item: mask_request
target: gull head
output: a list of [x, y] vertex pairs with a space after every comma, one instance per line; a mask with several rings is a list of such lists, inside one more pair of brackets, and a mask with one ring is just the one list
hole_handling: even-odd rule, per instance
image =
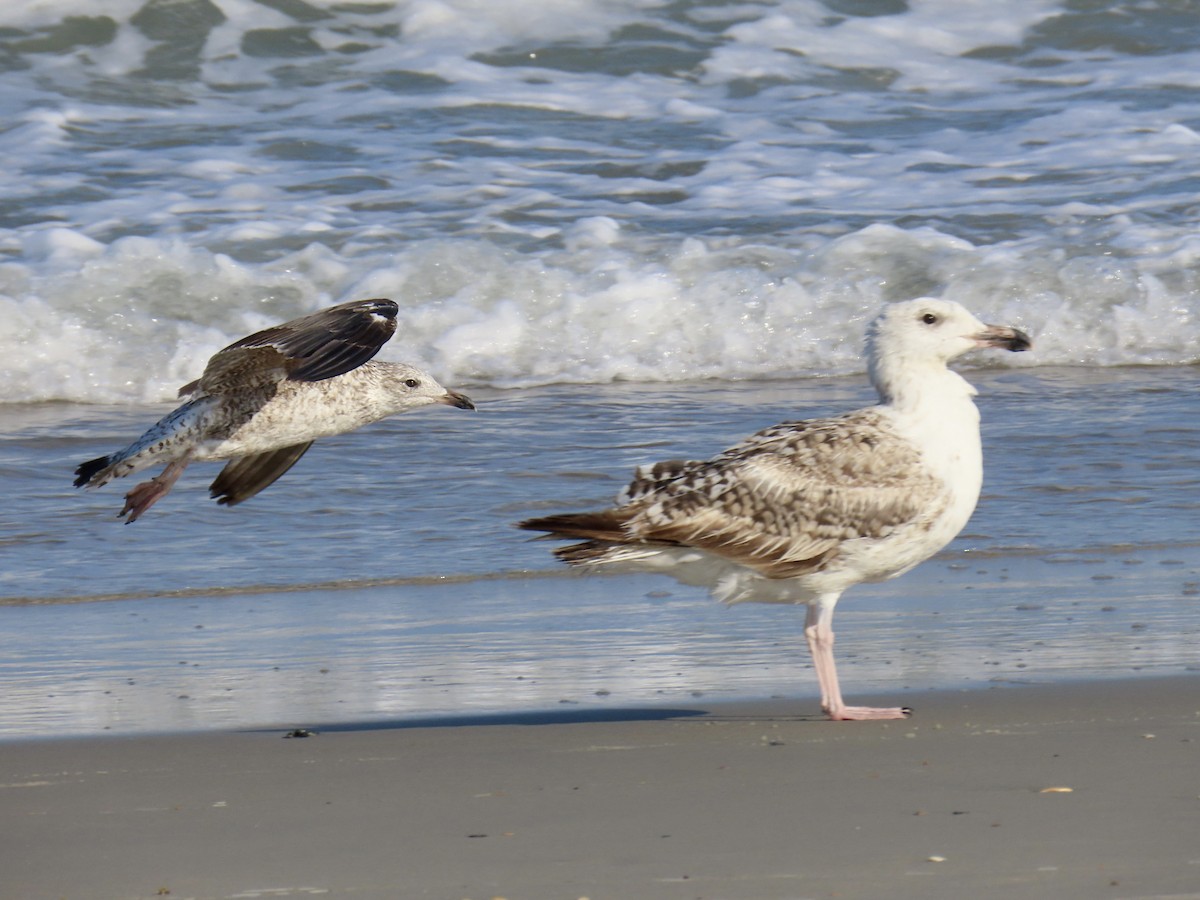
[[442, 404], [462, 409], [475, 410], [474, 404], [466, 395], [446, 388], [426, 372], [413, 366], [400, 363], [381, 363], [387, 370], [386, 383], [398, 410], [406, 410], [432, 404]]
[[1009, 326], [985, 324], [957, 302], [941, 299], [922, 298], [888, 305], [869, 326], [866, 341], [870, 378], [883, 396], [891, 398], [902, 384], [918, 378], [924, 373], [946, 372], [946, 363], [975, 348], [997, 348], [1018, 352], [1030, 349], [1033, 343], [1024, 332]]

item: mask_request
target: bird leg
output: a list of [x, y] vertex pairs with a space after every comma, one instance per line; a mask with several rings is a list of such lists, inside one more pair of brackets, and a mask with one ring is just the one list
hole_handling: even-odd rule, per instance
[[831, 625], [834, 607], [831, 603], [808, 604], [804, 632], [813, 660], [821, 692], [821, 707], [829, 718], [836, 721], [846, 720], [899, 719], [908, 717], [912, 712], [908, 707], [883, 708], [847, 706], [842, 699], [833, 653], [834, 635]]
[[125, 506], [118, 515], [122, 517], [128, 516], [126, 524], [133, 523], [156, 502], [168, 493], [188, 465], [191, 459], [190, 454], [170, 462], [159, 475], [147, 481], [137, 485], [125, 495]]

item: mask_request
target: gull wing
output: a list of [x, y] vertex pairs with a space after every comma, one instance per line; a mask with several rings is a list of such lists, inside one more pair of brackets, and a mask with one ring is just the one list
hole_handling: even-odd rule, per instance
[[319, 381], [346, 373], [373, 358], [396, 330], [397, 304], [384, 298], [345, 303], [261, 331], [236, 341], [213, 356], [201, 377], [180, 389], [180, 396], [198, 391], [209, 394], [266, 388], [286, 379], [296, 381]]
[[210, 496], [222, 505], [235, 505], [257, 494], [270, 485], [290, 469], [304, 454], [313, 442], [304, 443], [258, 454], [241, 457], [230, 462], [224, 467], [210, 486]]
[[757, 570], [768, 577], [785, 578], [819, 570], [835, 558], [843, 543], [859, 538], [883, 538], [900, 527], [934, 521], [947, 502], [944, 484], [922, 466], [919, 451], [891, 429], [877, 410], [866, 410], [834, 418], [786, 423], [764, 430], [708, 461], [670, 461], [640, 468], [621, 496], [622, 505], [606, 511], [545, 517], [521, 523], [521, 527], [587, 539], [584, 543], [562, 548], [557, 555], [571, 563], [600, 562], [617, 548], [639, 544], [695, 547]]

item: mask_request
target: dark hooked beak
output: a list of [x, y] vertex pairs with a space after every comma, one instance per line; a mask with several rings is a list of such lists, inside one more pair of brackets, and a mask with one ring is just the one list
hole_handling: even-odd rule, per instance
[[469, 410], [475, 410], [476, 408], [473, 402], [465, 395], [456, 391], [448, 390], [438, 402], [457, 408]]
[[1006, 326], [988, 325], [983, 331], [973, 336], [978, 347], [1001, 348], [1013, 352], [1021, 352], [1031, 349], [1032, 342], [1028, 335], [1021, 330]]

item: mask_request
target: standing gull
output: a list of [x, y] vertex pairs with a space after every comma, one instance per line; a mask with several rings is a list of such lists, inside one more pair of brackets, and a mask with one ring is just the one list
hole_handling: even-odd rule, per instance
[[830, 418], [784, 423], [757, 433], [708, 461], [668, 461], [640, 467], [613, 508], [597, 512], [555, 515], [522, 521], [519, 527], [583, 541], [556, 550], [556, 556], [572, 565], [669, 574], [685, 584], [705, 586], [724, 603], [754, 602], [807, 604], [805, 634], [820, 686], [822, 710], [833, 720], [892, 719], [909, 715], [908, 708], [855, 707], [844, 704], [834, 663], [832, 617], [840, 595], [854, 584], [892, 579], [932, 556], [958, 534], [974, 510], [982, 483], [982, 457], [975, 389], [946, 363], [977, 346], [1022, 351], [1031, 348], [1030, 338], [1012, 327], [985, 325], [957, 303], [929, 298], [891, 304], [874, 320], [867, 332], [868, 373], [881, 398], [878, 405]]
[[370, 361], [396, 330], [397, 303], [385, 298], [348, 302], [263, 330], [237, 341], [211, 357], [201, 377], [180, 389], [179, 396], [190, 398], [122, 451], [83, 463], [76, 470], [75, 486], [99, 487], [114, 479], [166, 462], [164, 472], [126, 493], [122, 517], [132, 524], [169, 491], [191, 460], [230, 460], [210, 486], [210, 494], [219, 504], [235, 505], [265, 489], [296, 463], [316, 438], [348, 432], [388, 416], [436, 403], [473, 410], [473, 403], [464, 395], [445, 388], [425, 372], [406, 364]]

